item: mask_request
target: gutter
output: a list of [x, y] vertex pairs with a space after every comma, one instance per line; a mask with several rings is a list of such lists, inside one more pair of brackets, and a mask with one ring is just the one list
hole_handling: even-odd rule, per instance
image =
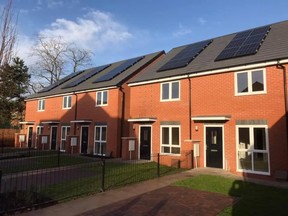
[[287, 77], [286, 72], [287, 74], [286, 67], [282, 64], [280, 62], [279, 60], [276, 66], [278, 69], [282, 69], [283, 73], [283, 80], [284, 96], [284, 100], [285, 112], [286, 128], [286, 136], [287, 152], [288, 150], [288, 107], [287, 90]]
[[[75, 102], [75, 109], [74, 116], [74, 120], [77, 120], [77, 115], [78, 109], [77, 111], [78, 99], [78, 95], [74, 92], [73, 91], [73, 96], [74, 94], [76, 99]], [[74, 127], [73, 134], [76, 135], [76, 124], [78, 123], [74, 122]]]
[[192, 117], [192, 96], [191, 92], [192, 90], [191, 83], [191, 79], [192, 78], [188, 77], [189, 85], [188, 89], [189, 87], [189, 139], [192, 140], [192, 119], [191, 121]]
[[120, 154], [120, 159], [122, 156], [122, 146], [123, 142], [121, 138], [121, 137], [125, 136], [123, 135], [124, 129], [124, 124], [125, 108], [125, 92], [123, 90], [122, 86], [119, 86], [119, 89], [122, 94], [121, 101], [121, 110], [120, 125], [120, 149], [119, 147]]

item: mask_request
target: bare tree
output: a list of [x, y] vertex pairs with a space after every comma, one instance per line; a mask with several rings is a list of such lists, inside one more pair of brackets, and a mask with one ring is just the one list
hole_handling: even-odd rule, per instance
[[37, 45], [33, 48], [32, 52], [32, 56], [36, 57], [37, 61], [36, 65], [33, 69], [33, 75], [39, 78], [45, 83], [52, 84], [60, 79], [60, 78], [63, 73], [64, 67], [66, 62], [65, 57], [65, 53], [67, 52], [68, 46], [62, 39], [61, 37], [55, 38], [47, 38], [39, 35]]
[[16, 32], [16, 28], [17, 18], [14, 17], [13, 10], [13, 0], [8, 0], [6, 5], [1, 13], [0, 28], [0, 66], [2, 66], [5, 64], [9, 63], [13, 57], [13, 51], [16, 40], [17, 33]]
[[43, 36], [38, 36], [36, 45], [34, 47], [31, 54], [34, 56], [37, 63], [31, 68], [32, 74], [32, 83], [31, 90], [36, 93], [39, 89], [52, 84], [56, 82], [60, 79], [65, 75], [69, 73], [75, 72], [81, 67], [87, 66], [91, 63], [92, 52], [85, 49], [81, 49], [74, 44], [70, 44], [65, 42], [62, 37], [47, 37]]
[[91, 60], [93, 53], [90, 51], [85, 49], [81, 49], [76, 46], [75, 44], [71, 44], [67, 51], [66, 57], [70, 60], [73, 68], [73, 72], [77, 72], [79, 69], [80, 68], [85, 67], [91, 65]]

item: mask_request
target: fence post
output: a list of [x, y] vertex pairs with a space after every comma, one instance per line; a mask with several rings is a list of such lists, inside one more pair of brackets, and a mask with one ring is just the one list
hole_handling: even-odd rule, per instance
[[102, 181], [101, 188], [101, 192], [104, 192], [105, 190], [105, 164], [106, 166], [105, 162], [105, 158], [103, 156], [101, 160], [102, 160]]
[[0, 170], [0, 193], [1, 195], [1, 191], [2, 179], [2, 170]]
[[58, 168], [60, 165], [60, 146], [58, 149]]
[[191, 150], [191, 169], [194, 169], [194, 152], [195, 151]]
[[158, 152], [157, 157], [157, 174], [159, 178], [160, 176], [160, 155]]

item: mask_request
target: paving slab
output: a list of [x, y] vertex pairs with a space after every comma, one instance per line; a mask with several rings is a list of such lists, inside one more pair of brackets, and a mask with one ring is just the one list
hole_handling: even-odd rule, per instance
[[84, 216], [95, 216], [93, 215], [102, 216], [129, 216], [133, 215], [142, 216], [173, 216], [177, 215], [186, 216], [215, 216], [225, 208], [234, 204], [238, 200], [235, 198], [214, 193], [205, 192], [176, 186], [168, 186], [131, 198], [122, 201], [89, 211], [79, 215]]

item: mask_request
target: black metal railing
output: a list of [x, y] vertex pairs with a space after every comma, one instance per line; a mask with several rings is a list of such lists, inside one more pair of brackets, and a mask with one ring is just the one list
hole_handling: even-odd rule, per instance
[[[161, 165], [161, 159], [165, 160], [165, 156], [158, 154], [152, 155], [150, 160], [123, 160], [119, 158], [103, 158], [90, 155], [76, 155], [66, 154], [60, 151], [47, 151], [31, 149], [22, 149], [18, 152], [17, 149], [9, 149], [0, 155], [0, 214], [24, 210], [28, 208], [35, 208], [48, 205], [52, 205], [64, 199], [96, 193], [107, 190], [169, 174], [178, 172], [182, 170], [174, 166], [167, 166]], [[185, 159], [180, 162], [186, 164]], [[188, 155], [186, 160], [190, 160]]]

